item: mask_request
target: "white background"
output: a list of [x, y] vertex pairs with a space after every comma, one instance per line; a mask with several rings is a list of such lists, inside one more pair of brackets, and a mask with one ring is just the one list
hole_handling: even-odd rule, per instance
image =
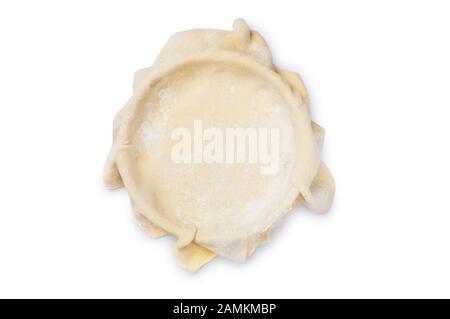
[[[256, 297], [450, 297], [450, 207], [449, 203], [450, 69], [450, 3], [443, 1], [165, 1], [1, 1], [0, 9], [0, 297], [145, 297], [149, 298]], [[113, 117], [130, 96], [133, 71], [151, 64], [168, 37], [176, 31], [193, 28], [230, 29], [234, 18], [242, 17], [266, 38], [278, 66], [299, 72], [303, 77], [311, 96], [313, 118], [326, 129], [325, 158], [335, 177], [337, 188], [334, 206], [327, 215], [315, 215], [301, 207], [289, 214], [268, 245], [263, 246], [244, 264], [236, 264], [219, 257], [194, 275], [182, 270], [171, 255], [172, 238], [151, 239], [139, 229], [133, 219], [126, 190], [105, 191], [101, 181], [102, 167], [110, 146]]]

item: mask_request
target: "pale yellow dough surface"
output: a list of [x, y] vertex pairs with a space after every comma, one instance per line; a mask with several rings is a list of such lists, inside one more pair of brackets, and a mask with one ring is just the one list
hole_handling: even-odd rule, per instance
[[[108, 188], [127, 187], [139, 225], [154, 237], [172, 234], [176, 238], [174, 253], [177, 261], [189, 271], [194, 271], [218, 255], [240, 262], [252, 253], [258, 244], [268, 241], [270, 229], [279, 222], [283, 215], [301, 203], [313, 211], [324, 212], [329, 209], [334, 195], [334, 182], [328, 169], [321, 161], [321, 148], [324, 136], [324, 130], [310, 120], [307, 93], [298, 74], [280, 70], [273, 65], [269, 50], [261, 35], [249, 29], [244, 20], [236, 20], [231, 31], [207, 30], [192, 30], [173, 34], [152, 66], [136, 72], [133, 87], [133, 95], [114, 120], [113, 144], [104, 171], [104, 181]], [[257, 164], [176, 163], [170, 158], [174, 142], [171, 138], [171, 132], [178, 127], [192, 128], [194, 120], [201, 120], [205, 126], [223, 129], [230, 127], [263, 127], [278, 128], [280, 133], [279, 170], [275, 175], [262, 175]]]

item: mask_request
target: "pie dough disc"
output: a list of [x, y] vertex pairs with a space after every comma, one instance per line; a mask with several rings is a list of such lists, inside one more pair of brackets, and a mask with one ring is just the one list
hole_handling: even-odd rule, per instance
[[[188, 270], [195, 271], [217, 254], [241, 263], [252, 253], [257, 245], [268, 240], [270, 229], [279, 222], [284, 214], [300, 203], [312, 210], [322, 212], [328, 210], [334, 194], [334, 183], [328, 168], [319, 160], [324, 134], [323, 129], [311, 121], [307, 104], [308, 100], [304, 85], [297, 74], [277, 69], [272, 63], [268, 48], [261, 36], [250, 29], [243, 20], [236, 20], [232, 31], [206, 30], [191, 30], [175, 34], [169, 40], [152, 67], [137, 71], [133, 86], [133, 96], [115, 118], [113, 136], [114, 141], [104, 171], [104, 183], [111, 188], [126, 186], [139, 224], [155, 238], [169, 233], [176, 237], [174, 252], [177, 261]], [[262, 162], [246, 160], [236, 162], [237, 153], [227, 162], [226, 157], [233, 148], [227, 149], [226, 133], [229, 128], [254, 129], [263, 136], [261, 128], [276, 132], [278, 144], [269, 143], [277, 155], [266, 169], [275, 167], [271, 174], [263, 173]], [[191, 136], [190, 161], [174, 161], [179, 129]], [[224, 150], [224, 154], [218, 156], [208, 144]], [[205, 158], [204, 153], [210, 154], [209, 161]], [[195, 137], [202, 131], [201, 139]], [[223, 132], [221, 139], [217, 132]]]

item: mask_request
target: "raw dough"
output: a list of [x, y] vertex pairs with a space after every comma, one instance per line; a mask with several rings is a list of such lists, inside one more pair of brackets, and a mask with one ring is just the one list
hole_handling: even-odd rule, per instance
[[[310, 119], [307, 93], [299, 75], [281, 70], [273, 66], [270, 52], [264, 40], [257, 32], [250, 30], [246, 22], [240, 19], [234, 22], [233, 31], [205, 30], [192, 30], [173, 34], [152, 66], [135, 72], [133, 95], [114, 120], [113, 143], [104, 171], [104, 182], [109, 189], [126, 186], [139, 224], [151, 235], [157, 237], [172, 233], [176, 238], [174, 252], [177, 262], [190, 271], [195, 271], [218, 254], [241, 263], [252, 253], [257, 245], [268, 240], [271, 228], [279, 222], [283, 215], [301, 203], [313, 211], [324, 212], [329, 209], [334, 193], [334, 183], [328, 168], [320, 161], [324, 130]], [[193, 134], [199, 119], [204, 129], [217, 128], [224, 131], [228, 128], [277, 128], [279, 133], [278, 168], [275, 174], [262, 174], [259, 163], [231, 163], [208, 162], [181, 163], [173, 161], [174, 129], [185, 128]]]

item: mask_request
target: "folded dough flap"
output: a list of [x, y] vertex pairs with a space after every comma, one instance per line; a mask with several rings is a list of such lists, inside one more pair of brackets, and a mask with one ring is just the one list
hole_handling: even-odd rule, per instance
[[182, 267], [191, 272], [195, 272], [196, 271], [205, 264], [212, 260], [216, 255], [215, 253], [193, 242], [184, 247], [179, 247], [175, 243], [173, 250], [174, 255], [176, 260]]
[[103, 181], [105, 186], [109, 189], [114, 189], [119, 188], [124, 186], [122, 179], [122, 178], [118, 169], [115, 160], [115, 151], [111, 150], [110, 154], [104, 167], [103, 174]]
[[166, 231], [150, 222], [148, 218], [147, 218], [142, 214], [135, 211], [135, 217], [138, 222], [139, 226], [148, 234], [152, 237], [156, 238], [164, 236], [168, 234]]
[[283, 70], [280, 69], [276, 67], [275, 70], [278, 74], [286, 80], [289, 84], [301, 97], [304, 104], [307, 105], [309, 104], [309, 97], [306, 88], [302, 79], [299, 74], [294, 72]]
[[335, 186], [333, 178], [330, 171], [326, 165], [322, 162], [321, 162], [316, 175], [311, 184], [309, 189], [309, 193], [303, 194], [304, 202], [305, 206], [312, 211], [319, 213], [323, 213], [329, 210], [334, 196], [335, 190]]
[[324, 129], [319, 125], [316, 123], [312, 121], [311, 123], [311, 127], [315, 137], [317, 143], [320, 149], [322, 149], [324, 141], [325, 133]]
[[116, 160], [118, 152], [128, 146], [124, 145], [127, 144], [126, 135], [126, 129], [130, 120], [130, 113], [131, 109], [134, 105], [134, 101], [131, 97], [127, 102], [123, 108], [118, 112], [114, 119], [113, 126], [113, 144], [108, 155], [108, 157], [103, 170], [103, 180], [104, 184], [107, 188], [112, 189], [118, 188], [124, 186], [123, 180], [118, 168]]

